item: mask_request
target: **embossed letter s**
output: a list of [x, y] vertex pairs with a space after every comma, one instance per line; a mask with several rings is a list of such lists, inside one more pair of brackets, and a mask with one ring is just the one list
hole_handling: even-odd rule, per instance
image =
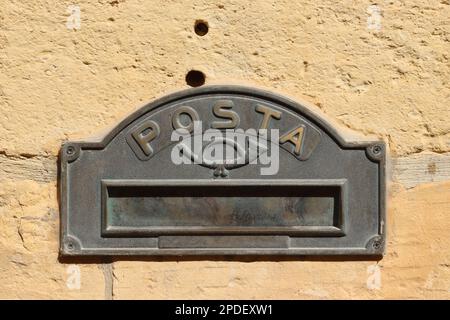
[[218, 100], [214, 105], [213, 110], [215, 116], [225, 119], [231, 119], [228, 121], [216, 121], [212, 122], [211, 127], [215, 129], [233, 129], [240, 125], [240, 118], [238, 114], [234, 110], [230, 110], [234, 105], [233, 101], [229, 100]]

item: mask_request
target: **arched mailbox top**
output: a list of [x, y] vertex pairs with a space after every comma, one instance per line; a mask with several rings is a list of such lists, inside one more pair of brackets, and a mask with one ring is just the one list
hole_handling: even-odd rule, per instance
[[192, 88], [172, 93], [156, 99], [142, 106], [122, 120], [116, 125], [99, 141], [76, 141], [69, 143], [63, 145], [76, 144], [80, 147], [87, 149], [97, 149], [106, 147], [116, 136], [132, 123], [148, 114], [173, 103], [187, 99], [215, 95], [230, 95], [260, 99], [275, 104], [293, 112], [303, 117], [320, 128], [336, 141], [339, 146], [347, 148], [359, 148], [372, 147], [376, 146], [376, 155], [371, 154], [375, 160], [378, 159], [379, 148], [385, 148], [384, 141], [377, 141], [353, 139], [345, 138], [338, 128], [323, 115], [321, 115], [319, 110], [314, 110], [311, 104], [288, 97], [263, 89], [238, 85], [211, 85], [196, 88]]

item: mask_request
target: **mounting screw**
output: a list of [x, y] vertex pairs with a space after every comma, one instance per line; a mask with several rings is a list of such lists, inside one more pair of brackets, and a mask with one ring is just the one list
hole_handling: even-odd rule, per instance
[[375, 145], [372, 150], [375, 155], [379, 155], [381, 153], [382, 149], [383, 148], [379, 145]]
[[72, 155], [75, 153], [75, 148], [73, 146], [69, 146], [66, 151], [67, 155], [71, 156]]
[[372, 244], [373, 249], [378, 250], [381, 248], [382, 244], [383, 243], [379, 240], [375, 240]]
[[72, 242], [68, 242], [67, 245], [67, 249], [71, 251], [75, 248], [74, 244]]

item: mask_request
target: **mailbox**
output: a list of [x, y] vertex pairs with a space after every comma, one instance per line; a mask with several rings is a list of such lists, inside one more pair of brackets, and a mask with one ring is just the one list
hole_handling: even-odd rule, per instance
[[235, 86], [207, 86], [174, 93], [147, 104], [122, 121], [99, 142], [67, 142], [62, 146], [60, 158], [61, 254], [70, 256], [87, 255], [364, 255], [382, 255], [385, 243], [385, 144], [381, 141], [348, 141], [328, 122], [303, 104], [264, 90]]

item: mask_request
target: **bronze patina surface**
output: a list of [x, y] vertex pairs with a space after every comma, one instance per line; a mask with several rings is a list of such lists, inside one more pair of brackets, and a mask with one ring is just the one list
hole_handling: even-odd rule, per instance
[[[60, 159], [61, 255], [180, 255], [203, 254], [362, 255], [382, 255], [385, 244], [385, 144], [380, 141], [346, 141], [333, 126], [300, 103], [266, 91], [238, 86], [209, 86], [184, 91], [164, 97], [144, 106], [121, 122], [99, 142], [68, 142], [62, 146]], [[171, 137], [175, 129], [183, 128], [193, 135], [195, 121], [201, 121], [203, 130], [212, 129], [224, 131], [234, 129], [279, 129], [279, 169], [275, 174], [261, 175], [262, 163], [253, 163], [251, 158], [244, 156], [239, 164], [225, 162], [220, 165], [210, 161], [178, 165], [170, 159], [176, 142]], [[194, 161], [203, 155], [194, 150], [182, 150], [180, 154]], [[243, 145], [233, 147], [237, 155], [250, 145]], [[219, 139], [215, 143], [230, 144], [229, 139]]]

